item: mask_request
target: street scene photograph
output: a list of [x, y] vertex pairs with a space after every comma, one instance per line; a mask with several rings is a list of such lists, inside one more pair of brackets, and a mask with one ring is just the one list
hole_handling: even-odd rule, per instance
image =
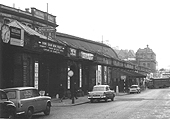
[[0, 119], [170, 119], [170, 57], [169, 53], [170, 49], [169, 45], [170, 37], [170, 0], [160, 0], [90, 0], [55, 0], [57, 1], [35, 0], [24, 1], [18, 0], [6, 0], [0, 2]]

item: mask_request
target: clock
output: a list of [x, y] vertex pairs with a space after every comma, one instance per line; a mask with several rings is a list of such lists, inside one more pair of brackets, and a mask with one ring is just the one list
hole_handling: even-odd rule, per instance
[[4, 43], [8, 43], [10, 40], [10, 30], [8, 25], [4, 24], [3, 26], [2, 24], [1, 31], [1, 36], [2, 40]]

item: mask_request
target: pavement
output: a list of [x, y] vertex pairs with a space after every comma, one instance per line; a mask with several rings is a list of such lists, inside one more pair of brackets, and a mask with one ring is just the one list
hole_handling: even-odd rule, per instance
[[[91, 102], [90, 101], [87, 97], [88, 97], [87, 95], [80, 97], [77, 98], [79, 99], [74, 99], [74, 103], [72, 103], [72, 99], [67, 98], [69, 99], [63, 99], [61, 103], [60, 99], [56, 98], [52, 98], [51, 101], [52, 107], [56, 107], [56, 106], [60, 107], [73, 106], [79, 105], [87, 103]], [[121, 96], [129, 94], [127, 93], [120, 93], [116, 94], [116, 96]]]

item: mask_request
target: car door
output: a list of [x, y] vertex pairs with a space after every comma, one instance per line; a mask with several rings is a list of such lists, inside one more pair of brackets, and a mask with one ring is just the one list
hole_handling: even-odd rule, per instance
[[104, 87], [106, 88], [106, 94], [107, 98], [110, 98], [110, 91], [108, 86]]
[[34, 112], [38, 111], [37, 110], [37, 105], [36, 100], [33, 96], [33, 92], [32, 89], [25, 89], [27, 90], [23, 90], [19, 91], [20, 97], [19, 101], [20, 99], [20, 106], [19, 110], [21, 111], [25, 111], [25, 113], [26, 113], [29, 107], [33, 106], [34, 108]]
[[45, 110], [46, 106], [45, 98], [42, 96], [40, 96], [39, 91], [37, 89], [33, 89], [33, 95], [36, 101], [36, 111], [39, 112]]
[[113, 96], [113, 94], [109, 87], [107, 87], [108, 92], [109, 96], [109, 98], [112, 98]]

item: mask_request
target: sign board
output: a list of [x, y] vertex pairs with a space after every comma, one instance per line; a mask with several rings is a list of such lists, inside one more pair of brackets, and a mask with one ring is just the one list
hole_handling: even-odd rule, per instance
[[38, 31], [45, 32], [55, 32], [56, 29], [55, 28], [46, 26], [47, 27], [41, 27], [37, 28], [40, 30]]
[[39, 40], [38, 43], [39, 50], [41, 50], [54, 53], [59, 54], [63, 54], [65, 49], [65, 47], [61, 45], [59, 45], [55, 43], [47, 41], [43, 40], [45, 41]]
[[94, 59], [94, 55], [90, 53], [88, 53], [81, 51], [80, 53], [80, 57], [84, 59], [93, 60]]
[[126, 76], [124, 75], [122, 75], [121, 78], [122, 80], [126, 80]]

